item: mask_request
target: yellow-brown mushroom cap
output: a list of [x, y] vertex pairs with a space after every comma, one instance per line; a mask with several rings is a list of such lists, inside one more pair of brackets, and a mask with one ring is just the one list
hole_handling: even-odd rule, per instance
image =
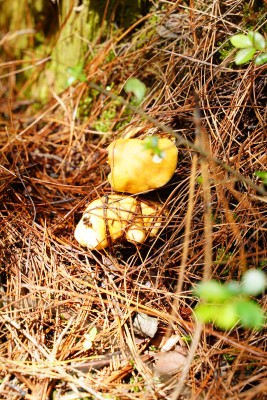
[[123, 237], [130, 242], [143, 244], [148, 236], [155, 237], [162, 225], [163, 219], [160, 215], [161, 205], [154, 203], [147, 204], [131, 196], [119, 195], [114, 194], [97, 199], [93, 201], [87, 206], [81, 219], [77, 225], [74, 234], [75, 238], [80, 245], [92, 250], [101, 250], [107, 247], [118, 239]]
[[110, 183], [114, 190], [122, 192], [126, 192], [134, 194], [161, 187], [165, 185], [172, 177], [176, 169], [178, 154], [177, 148], [173, 142], [166, 138], [159, 138], [158, 143], [158, 149], [163, 153], [163, 158], [157, 160], [152, 150], [145, 147], [143, 140], [137, 139], [119, 139], [115, 141], [108, 146], [108, 161], [111, 168], [111, 172], [108, 177]]

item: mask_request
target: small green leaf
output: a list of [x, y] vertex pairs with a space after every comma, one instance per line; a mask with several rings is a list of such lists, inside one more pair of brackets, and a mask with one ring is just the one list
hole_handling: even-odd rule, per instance
[[263, 171], [257, 171], [256, 170], [255, 175], [261, 179], [262, 179], [263, 183], [267, 185], [267, 172]]
[[223, 304], [218, 310], [216, 315], [214, 319], [214, 323], [219, 327], [222, 329], [227, 330], [231, 329], [235, 326], [239, 319], [239, 317], [236, 311], [235, 307], [232, 302], [228, 302], [228, 303]]
[[95, 327], [94, 327], [90, 330], [89, 334], [85, 335], [87, 339], [93, 341], [95, 338], [98, 332], [97, 328]]
[[241, 287], [243, 292], [249, 295], [255, 296], [258, 295], [263, 292], [266, 288], [266, 286], [267, 282], [265, 273], [261, 270], [251, 269], [246, 272], [243, 276], [241, 282]]
[[208, 322], [213, 323], [221, 329], [228, 330], [234, 327], [238, 321], [239, 317], [236, 311], [235, 307], [232, 302], [228, 302], [221, 305], [207, 304], [201, 304], [196, 307], [195, 312], [196, 318], [200, 321], [204, 323]]
[[253, 47], [248, 47], [250, 48], [245, 48], [241, 50], [240, 50], [236, 53], [235, 60], [236, 65], [241, 65], [246, 63], [250, 61], [253, 57], [256, 51], [257, 50]]
[[240, 322], [244, 327], [248, 328], [257, 329], [261, 329], [263, 326], [265, 318], [264, 313], [260, 306], [254, 302], [250, 300], [241, 300], [235, 303], [235, 308], [238, 315], [240, 319]]
[[255, 65], [258, 65], [259, 66], [264, 64], [267, 63], [267, 53], [261, 53], [263, 54], [259, 54], [256, 58], [255, 61]]
[[94, 327], [90, 330], [89, 334], [85, 334], [85, 340], [83, 344], [83, 346], [85, 350], [89, 350], [93, 345], [93, 343], [95, 339], [98, 332], [97, 328], [95, 327]]
[[211, 304], [199, 304], [195, 309], [195, 315], [198, 320], [204, 323], [211, 322], [213, 322], [218, 312], [218, 306], [215, 306]]
[[196, 182], [200, 185], [204, 184], [203, 183], [203, 176], [201, 175], [196, 178]]
[[253, 47], [254, 47], [258, 50], [262, 51], [264, 50], [266, 46], [265, 39], [259, 32], [255, 32], [251, 31], [247, 33], [249, 34], [247, 35], [251, 42]]
[[73, 67], [69, 67], [67, 70], [68, 75], [69, 73], [69, 77], [67, 81], [68, 86], [71, 86], [74, 82], [78, 81], [77, 80], [81, 82], [85, 82], [87, 78], [83, 71], [83, 63], [78, 63], [77, 65]]
[[253, 42], [251, 40], [247, 35], [243, 34], [239, 34], [232, 36], [230, 39], [231, 44], [235, 47], [238, 48], [243, 49], [248, 48], [252, 46], [253, 46]]
[[138, 102], [140, 102], [143, 100], [146, 90], [146, 85], [138, 79], [136, 78], [129, 78], [124, 87], [124, 88], [127, 94], [128, 93], [132, 92], [135, 96]]
[[146, 149], [158, 149], [158, 145], [159, 137], [157, 135], [153, 135], [153, 136], [148, 137], [144, 140], [144, 144]]
[[209, 302], [217, 303], [221, 303], [230, 298], [232, 295], [227, 288], [220, 283], [214, 280], [210, 280], [210, 281], [200, 283], [197, 288], [196, 291], [197, 296], [198, 296], [203, 300]]
[[[144, 148], [147, 150], [151, 150], [153, 153], [154, 154], [153, 161], [158, 163], [162, 161], [165, 157], [165, 152], [161, 150], [158, 146], [159, 137], [155, 135], [148, 137], [144, 140]], [[154, 159], [155, 157], [155, 161]]]

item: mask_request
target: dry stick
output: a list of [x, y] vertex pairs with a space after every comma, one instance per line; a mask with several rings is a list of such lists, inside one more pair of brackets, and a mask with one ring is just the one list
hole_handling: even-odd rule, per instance
[[[198, 157], [195, 153], [193, 156], [191, 172], [190, 178], [189, 189], [188, 207], [187, 208], [185, 229], [184, 240], [183, 250], [182, 257], [179, 274], [178, 283], [176, 290], [176, 294], [175, 299], [173, 305], [172, 315], [174, 316], [178, 311], [179, 305], [179, 296], [182, 290], [186, 268], [186, 264], [188, 256], [190, 239], [190, 233], [194, 201], [194, 194], [195, 180], [197, 168]], [[167, 332], [167, 336], [169, 336], [170, 332]]]
[[263, 196], [267, 196], [267, 192], [264, 188], [257, 185], [251, 180], [245, 177], [241, 174], [235, 170], [231, 168], [228, 164], [223, 162], [217, 158], [213, 157], [207, 152], [205, 150], [194, 143], [184, 138], [178, 133], [169, 127], [161, 123], [157, 120], [150, 116], [144, 111], [138, 107], [134, 107], [121, 97], [114, 94], [107, 90], [92, 82], [86, 82], [90, 87], [104, 94], [109, 97], [115, 101], [119, 101], [129, 109], [135, 113], [139, 114], [142, 118], [150, 122], [159, 129], [177, 138], [178, 142], [178, 145], [183, 145], [190, 148], [209, 161], [215, 162], [218, 165], [231, 174], [238, 180], [244, 183], [252, 188], [257, 192]]
[[[190, 239], [190, 233], [194, 201], [194, 193], [196, 172], [197, 170], [198, 156], [194, 153], [193, 157], [190, 177], [189, 188], [189, 194], [187, 211], [185, 219], [186, 220], [182, 258], [179, 272], [178, 283], [175, 291], [175, 295], [172, 307], [172, 314], [171, 312], [172, 321], [174, 321], [177, 316], [179, 308], [179, 302], [180, 298], [179, 297], [181, 293], [184, 280], [185, 273], [187, 260], [188, 256]], [[170, 337], [172, 328], [171, 322], [164, 337]]]
[[[203, 279], [207, 280], [211, 277], [212, 263], [212, 219], [211, 198], [209, 170], [209, 164], [207, 158], [201, 157], [200, 162], [200, 169], [202, 178], [203, 188], [204, 217], [204, 236], [205, 240], [204, 253], [204, 266]], [[197, 144], [203, 148], [209, 154], [209, 145], [208, 140], [205, 129], [201, 123], [201, 118], [199, 106], [199, 101], [197, 95], [195, 95], [196, 103], [194, 114], [195, 128], [196, 136], [196, 140]]]
[[[200, 169], [203, 182], [204, 221], [204, 235], [205, 239], [204, 256], [204, 266], [203, 279], [205, 280], [209, 279], [211, 275], [212, 259], [212, 228], [211, 205], [211, 197], [209, 179], [209, 167], [208, 158], [202, 157], [200, 160]], [[185, 381], [189, 372], [202, 332], [202, 324], [197, 322], [191, 346], [188, 355], [187, 360], [180, 377], [176, 388], [171, 397], [171, 400], [175, 400], [178, 399], [183, 389]], [[198, 147], [202, 148], [206, 152], [208, 152], [208, 143], [205, 130], [201, 123], [201, 118], [198, 98], [195, 94], [195, 101], [196, 103], [194, 112], [194, 116], [196, 140], [195, 142]], [[193, 208], [192, 204], [194, 199], [190, 200], [193, 190], [191, 186], [193, 175], [191, 172], [189, 198], [189, 207]], [[189, 221], [187, 220], [186, 230], [188, 227], [188, 236], [187, 240], [189, 241], [190, 229], [190, 224], [192, 212], [188, 210]], [[182, 284], [179, 279], [177, 290], [177, 294], [179, 294], [178, 290]], [[186, 248], [183, 254], [183, 258], [188, 248], [188, 242]], [[196, 157], [192, 162], [197, 162]], [[185, 270], [185, 263], [183, 267]], [[184, 261], [186, 264], [186, 258]]]
[[186, 380], [188, 374], [191, 366], [191, 364], [195, 355], [202, 331], [202, 325], [201, 323], [197, 323], [195, 328], [195, 332], [193, 338], [187, 358], [187, 360], [182, 372], [177, 386], [175, 390], [172, 394], [170, 398], [172, 400], [177, 400], [179, 397], [183, 389], [185, 380]]

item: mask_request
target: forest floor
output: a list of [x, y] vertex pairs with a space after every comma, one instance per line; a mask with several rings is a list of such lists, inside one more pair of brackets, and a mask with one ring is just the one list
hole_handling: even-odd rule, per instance
[[[267, 10], [263, 1], [261, 10], [249, 1], [250, 12], [245, 12], [243, 2], [235, 1], [189, 3], [191, 7], [175, 2], [157, 2], [161, 4], [119, 40], [116, 34], [97, 45], [89, 61], [84, 63], [85, 82], [78, 80], [61, 94], [51, 93], [51, 98], [44, 106], [23, 96], [18, 63], [3, 49], [2, 58], [0, 117], [1, 250], [0, 257], [0, 397], [7, 400], [145, 399], [161, 399], [259, 400], [267, 398], [267, 356], [266, 327], [259, 331], [236, 326], [226, 332], [212, 324], [200, 325], [195, 322], [194, 309], [198, 302], [194, 290], [199, 281], [211, 278], [223, 282], [239, 279], [248, 268], [259, 268], [267, 272], [267, 199], [263, 184], [254, 172], [267, 170], [266, 65], [256, 67], [252, 62], [238, 68], [234, 62], [235, 49], [229, 44], [229, 37], [252, 28], [264, 32]], [[179, 160], [174, 176], [166, 186], [141, 196], [160, 202], [166, 209], [164, 224], [156, 236], [139, 245], [120, 240], [103, 250], [89, 250], [80, 246], [74, 238], [74, 230], [87, 204], [96, 198], [113, 193], [107, 178], [110, 171], [106, 148], [115, 139], [127, 137], [147, 138], [153, 134], [170, 135], [166, 125], [176, 136]], [[127, 95], [123, 89], [125, 83], [132, 75], [145, 83], [147, 91], [140, 108], [149, 118], [128, 108], [126, 101], [134, 106], [133, 96]], [[146, 316], [149, 329], [157, 324], [155, 336], [134, 329], [136, 316]], [[91, 88], [90, 81], [125, 99], [125, 103], [110, 97], [107, 92]], [[262, 294], [255, 300], [266, 309], [267, 296]], [[196, 117], [196, 93], [199, 100], [201, 123]]]

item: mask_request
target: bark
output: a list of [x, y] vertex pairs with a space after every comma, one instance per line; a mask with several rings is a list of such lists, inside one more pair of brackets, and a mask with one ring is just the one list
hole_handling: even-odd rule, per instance
[[52, 87], [57, 94], [67, 87], [68, 67], [75, 67], [79, 62], [86, 63], [86, 59], [94, 49], [94, 43], [102, 41], [111, 26], [115, 27], [127, 28], [140, 16], [142, 0], [39, 0], [0, 0], [1, 9], [0, 26], [2, 41], [4, 36], [4, 50], [10, 59], [36, 60], [49, 57], [49, 61], [36, 67], [25, 74], [28, 80], [23, 89], [23, 93], [39, 100], [46, 100]]

